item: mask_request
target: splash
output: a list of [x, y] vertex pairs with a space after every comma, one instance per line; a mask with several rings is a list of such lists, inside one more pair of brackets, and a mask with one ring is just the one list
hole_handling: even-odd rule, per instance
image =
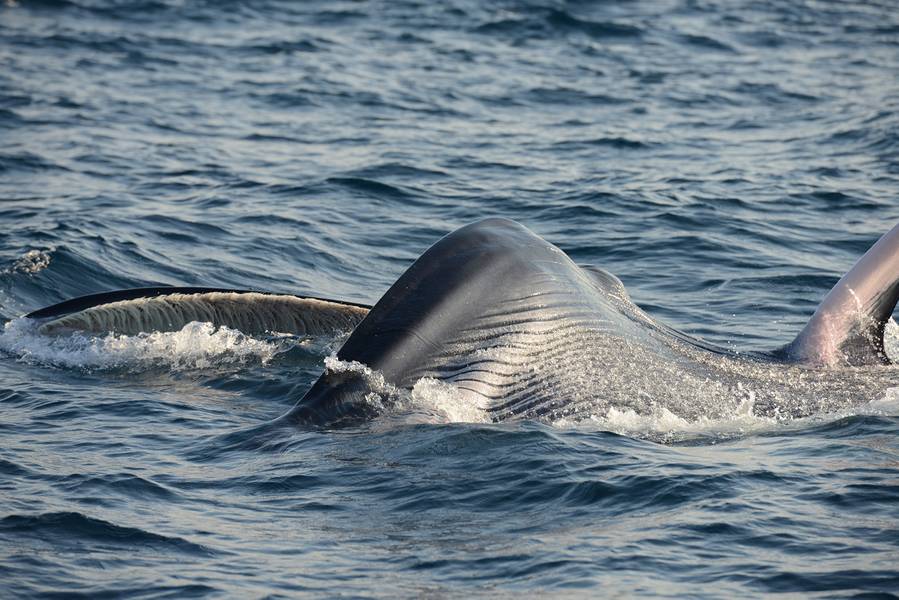
[[436, 416], [446, 423], [489, 423], [491, 420], [485, 406], [471, 397], [453, 384], [430, 378], [422, 378], [416, 382], [411, 391], [409, 402], [413, 408]]
[[899, 362], [899, 324], [891, 317], [887, 322], [885, 326], [883, 340], [884, 338], [884, 350], [887, 357], [894, 363]]
[[16, 273], [35, 274], [48, 267], [51, 261], [50, 253], [53, 249], [46, 251], [33, 249], [26, 252], [16, 260], [16, 262], [6, 271], [10, 273]]
[[399, 419], [406, 422], [455, 423], [487, 423], [492, 421], [484, 407], [458, 388], [450, 383], [431, 378], [421, 378], [413, 386], [411, 390], [400, 388], [387, 382], [382, 373], [356, 361], [342, 361], [334, 353], [324, 359], [325, 371], [332, 373], [352, 373], [361, 377], [370, 391], [362, 400], [367, 404], [390, 419]]
[[590, 416], [584, 419], [574, 419], [564, 418], [556, 420], [552, 424], [560, 428], [608, 431], [628, 436], [646, 438], [669, 442], [698, 435], [722, 436], [745, 435], [773, 428], [778, 422], [778, 418], [759, 416], [753, 413], [753, 399], [747, 399], [740, 403], [734, 413], [729, 417], [715, 418], [702, 416], [696, 419], [690, 419], [675, 414], [662, 405], [652, 405], [644, 413], [629, 407], [609, 407], [604, 414]]
[[173, 371], [181, 371], [257, 364], [265, 365], [276, 356], [289, 350], [298, 343], [293, 337], [273, 338], [269, 340], [257, 339], [226, 327], [214, 327], [211, 323], [190, 322], [177, 332], [143, 333], [131, 336], [113, 334], [98, 336], [76, 333], [60, 336], [46, 336], [39, 333], [37, 325], [30, 319], [20, 318], [7, 322], [0, 336], [0, 350], [31, 364], [89, 370], [122, 370], [131, 373], [163, 368]]

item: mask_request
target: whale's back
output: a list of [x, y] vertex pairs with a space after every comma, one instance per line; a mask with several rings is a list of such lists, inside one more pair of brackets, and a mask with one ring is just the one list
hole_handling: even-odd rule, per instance
[[[409, 268], [373, 308], [338, 352], [337, 358], [346, 363], [360, 363], [380, 373], [389, 384], [407, 389], [426, 377], [449, 383], [469, 400], [485, 409], [496, 420], [570, 410], [595, 396], [597, 389], [616, 389], [607, 379], [626, 381], [631, 367], [647, 362], [646, 352], [673, 354], [661, 329], [630, 301], [619, 279], [602, 270], [580, 268], [564, 252], [515, 222], [493, 218], [459, 229], [436, 243]], [[351, 418], [371, 391], [357, 370], [327, 370], [294, 409], [292, 417], [300, 421], [319, 422]]]

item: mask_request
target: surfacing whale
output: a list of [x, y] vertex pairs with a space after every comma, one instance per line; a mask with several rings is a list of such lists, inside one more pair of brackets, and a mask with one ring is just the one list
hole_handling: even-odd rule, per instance
[[768, 415], [805, 415], [846, 405], [899, 383], [884, 351], [883, 331], [899, 297], [899, 225], [883, 236], [831, 290], [801, 333], [787, 346], [765, 353], [738, 353], [691, 337], [654, 320], [632, 302], [620, 280], [602, 269], [578, 266], [564, 252], [516, 222], [490, 218], [456, 230], [434, 244], [391, 287], [373, 307], [331, 300], [207, 288], [148, 288], [99, 294], [69, 301], [26, 315], [41, 322], [42, 332], [175, 330], [196, 319], [255, 333], [267, 331], [314, 335], [340, 329], [353, 330], [333, 362], [283, 419], [306, 425], [333, 426], [364, 421], [421, 381], [435, 381], [448, 386], [459, 400], [483, 409], [494, 421], [540, 418], [582, 420], [613, 410], [665, 410], [687, 419], [731, 415], [740, 409]]

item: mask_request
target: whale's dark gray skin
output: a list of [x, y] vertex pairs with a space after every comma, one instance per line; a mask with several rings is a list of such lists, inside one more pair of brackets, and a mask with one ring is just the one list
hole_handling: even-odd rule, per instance
[[[381, 373], [388, 384], [404, 389], [427, 377], [452, 384], [463, 399], [483, 407], [494, 420], [540, 417], [584, 417], [614, 407], [662, 406], [677, 415], [697, 418], [730, 412], [749, 401], [752, 411], [775, 415], [784, 412], [805, 414], [840, 404], [858, 392], [854, 379], [868, 386], [874, 378], [885, 385], [897, 384], [893, 374], [818, 369], [809, 377], [810, 367], [886, 364], [882, 334], [899, 295], [899, 226], [884, 236], [832, 290], [800, 336], [789, 346], [766, 354], [738, 354], [689, 337], [654, 321], [631, 301], [619, 279], [603, 270], [579, 267], [559, 249], [517, 223], [502, 219], [490, 219], [459, 229], [436, 243], [399, 278], [358, 326], [336, 355], [341, 361], [361, 363]], [[370, 402], [371, 384], [357, 369], [338, 369], [325, 372], [286, 417], [297, 422], [336, 424], [366, 418], [377, 404]]]
[[664, 410], [688, 420], [733, 415], [736, 410], [768, 415], [805, 415], [872, 398], [899, 383], [884, 351], [883, 331], [899, 297], [899, 225], [883, 236], [833, 288], [794, 342], [768, 353], [737, 353], [690, 337], [653, 320], [630, 300], [620, 280], [602, 269], [578, 266], [560, 250], [513, 220], [489, 219], [459, 229], [434, 244], [394, 284], [373, 307], [330, 300], [208, 288], [148, 288], [98, 294], [58, 304], [27, 315], [41, 322], [41, 332], [54, 333], [75, 329], [129, 333], [151, 329], [177, 330], [191, 320], [209, 321], [253, 333], [274, 331], [313, 335], [338, 330], [352, 331], [331, 365], [283, 419], [291, 422], [319, 426], [350, 424], [366, 419], [421, 382], [447, 384], [457, 400], [480, 408], [493, 420], [541, 418], [582, 420], [614, 410]]

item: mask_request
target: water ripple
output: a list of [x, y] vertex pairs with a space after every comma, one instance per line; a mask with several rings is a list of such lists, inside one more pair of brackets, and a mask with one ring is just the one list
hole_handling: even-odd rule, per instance
[[774, 423], [736, 414], [710, 424], [624, 410], [589, 426], [454, 424], [419, 405], [340, 431], [302, 431], [278, 420], [311, 385], [340, 340], [252, 338], [199, 326], [159, 337], [47, 339], [19, 329], [22, 314], [74, 296], [118, 288], [172, 284], [275, 290], [373, 303], [430, 244], [456, 227], [490, 216], [514, 217], [560, 247], [579, 263], [607, 268], [623, 280], [633, 300], [665, 323], [738, 351], [768, 350], [790, 341], [841, 274], [899, 217], [899, 106], [896, 101], [898, 11], [892, 2], [561, 2], [537, 0], [360, 3], [15, 0], [0, 6], [0, 221], [0, 382], [0, 498], [0, 575], [9, 596], [490, 596], [753, 597], [762, 594], [886, 597], [897, 589], [897, 414], [895, 390], [878, 399], [859, 392], [848, 411]]
[[157, 551], [172, 551], [192, 555], [212, 555], [213, 551], [205, 546], [187, 541], [181, 538], [161, 535], [136, 528], [120, 526], [100, 519], [93, 518], [77, 512], [54, 512], [37, 515], [9, 515], [0, 520], [0, 531], [51, 542], [70, 548], [88, 542], [129, 548], [135, 545]]

